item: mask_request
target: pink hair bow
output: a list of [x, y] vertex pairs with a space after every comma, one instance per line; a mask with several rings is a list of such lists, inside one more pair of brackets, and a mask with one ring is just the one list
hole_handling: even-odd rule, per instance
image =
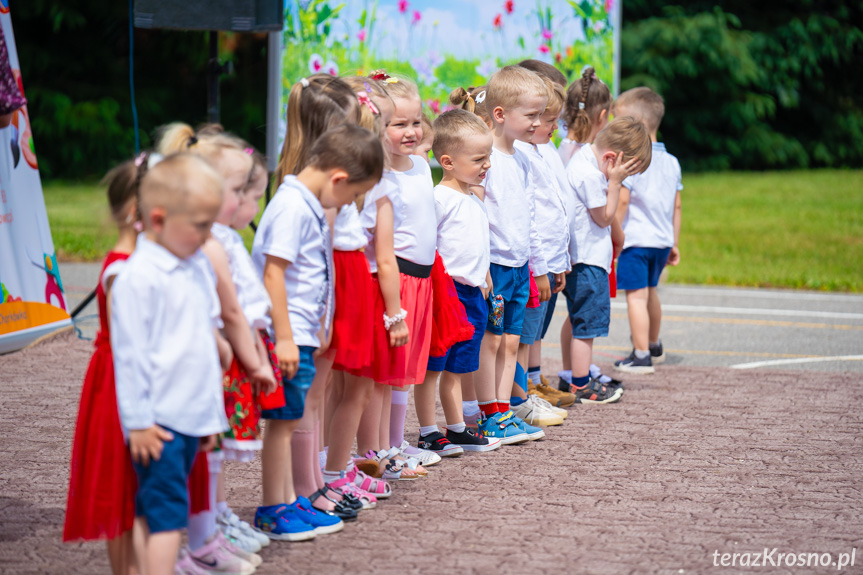
[[379, 110], [369, 97], [367, 93], [361, 92], [357, 94], [357, 99], [359, 103], [366, 106], [373, 114], [378, 115], [380, 114]]

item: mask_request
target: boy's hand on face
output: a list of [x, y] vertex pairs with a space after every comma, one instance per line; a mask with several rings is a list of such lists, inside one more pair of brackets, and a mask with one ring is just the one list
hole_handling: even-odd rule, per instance
[[677, 266], [680, 262], [680, 252], [678, 246], [673, 246], [670, 251], [669, 256], [667, 261], [667, 265], [672, 266]]
[[623, 160], [623, 154], [621, 151], [612, 162], [609, 172], [609, 180], [620, 184], [628, 177], [637, 174], [641, 164], [641, 160], [637, 158], [633, 158], [624, 163]]
[[129, 447], [132, 459], [136, 462], [146, 467], [151, 461], [159, 461], [163, 448], [164, 441], [170, 441], [174, 438], [173, 434], [157, 425], [154, 425], [149, 428], [138, 430], [131, 430], [129, 433]]
[[565, 288], [566, 282], [566, 277], [565, 273], [555, 274], [555, 285], [553, 288], [552, 293], [556, 294], [560, 292]]
[[549, 280], [547, 275], [542, 275], [540, 276], [535, 276], [534, 279], [536, 284], [539, 291], [539, 298], [540, 302], [544, 302], [549, 300], [551, 296], [551, 289]]
[[293, 379], [298, 370], [300, 358], [299, 349], [297, 345], [291, 340], [277, 341], [274, 349], [278, 360], [279, 367], [283, 375], [287, 379]]

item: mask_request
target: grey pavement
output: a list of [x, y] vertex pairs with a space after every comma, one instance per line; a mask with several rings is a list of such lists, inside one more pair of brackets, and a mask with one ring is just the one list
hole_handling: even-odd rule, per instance
[[[739, 369], [766, 367], [773, 369], [863, 373], [863, 295], [790, 290], [690, 286], [664, 283], [658, 288], [663, 307], [662, 339], [668, 355], [667, 364], [697, 367], [735, 367]], [[620, 292], [613, 301], [610, 335], [595, 342], [595, 362], [606, 365], [630, 352], [629, 331], [624, 293]], [[101, 266], [97, 263], [61, 263], [60, 267], [68, 301], [67, 306], [71, 311], [95, 286]], [[543, 343], [546, 357], [559, 360], [560, 343], [557, 334], [566, 315], [565, 301], [560, 297], [549, 334]], [[84, 309], [77, 324], [86, 337], [92, 337], [98, 325], [95, 301]]]

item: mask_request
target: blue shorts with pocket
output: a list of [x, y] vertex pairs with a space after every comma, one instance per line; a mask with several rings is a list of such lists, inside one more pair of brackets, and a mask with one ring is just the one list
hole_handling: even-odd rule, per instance
[[488, 305], [484, 299], [480, 288], [466, 285], [453, 281], [459, 298], [464, 306], [468, 319], [475, 329], [473, 337], [469, 340], [457, 343], [451, 347], [443, 357], [429, 357], [427, 371], [445, 371], [456, 374], [471, 373], [478, 370], [480, 349], [488, 318]]
[[[531, 345], [542, 339], [547, 312], [551, 300], [540, 303], [540, 307], [534, 308], [526, 308], [520, 342], [522, 344]], [[549, 272], [548, 277], [552, 290], [555, 284], [554, 274]]]
[[[548, 305], [543, 323], [540, 339], [544, 339], [546, 335], [555, 312], [556, 302], [558, 295], [557, 293], [552, 293], [550, 300], [548, 301]], [[553, 282], [551, 286], [554, 286]]]
[[[489, 296], [486, 330], [497, 335], [505, 333], [517, 335], [521, 334], [525, 311], [530, 292], [528, 264], [515, 268], [493, 263], [491, 263], [489, 269], [493, 285], [493, 291]], [[493, 302], [497, 300], [503, 303], [501, 307], [496, 307]]]
[[279, 408], [262, 410], [261, 416], [266, 419], [289, 420], [302, 419], [306, 395], [313, 381], [316, 372], [313, 354], [316, 348], [309, 346], [298, 346], [300, 357], [297, 373], [292, 379], [282, 378], [282, 384], [286, 405]]
[[616, 271], [617, 275], [617, 288], [624, 290], [635, 290], [657, 286], [662, 272], [668, 260], [671, 248], [653, 248], [631, 247], [623, 250], [619, 257]]
[[563, 292], [567, 300], [567, 307], [572, 328], [572, 337], [579, 339], [590, 339], [607, 336], [610, 322], [610, 290], [608, 274], [603, 268], [584, 264], [577, 264], [566, 278], [566, 285]]
[[185, 435], [165, 427], [163, 428], [173, 434], [174, 438], [163, 443], [163, 449], [159, 460], [151, 460], [147, 466], [133, 462], [138, 482], [138, 490], [136, 496], [136, 515], [146, 520], [150, 533], [155, 533], [179, 530], [187, 527], [189, 514], [188, 479], [199, 446], [200, 438]]

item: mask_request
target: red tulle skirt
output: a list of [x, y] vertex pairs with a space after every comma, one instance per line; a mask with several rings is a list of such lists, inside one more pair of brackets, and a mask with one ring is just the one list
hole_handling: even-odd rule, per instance
[[210, 493], [209, 492], [209, 467], [206, 453], [199, 451], [196, 456], [188, 480], [188, 487], [190, 514], [196, 514], [209, 510]]
[[63, 541], [107, 539], [115, 538], [132, 528], [135, 515], [135, 496], [137, 489], [137, 481], [128, 448], [124, 440], [118, 412], [112, 354], [107, 336], [98, 335], [96, 347], [84, 379], [70, 465], [70, 480], [63, 537]]
[[379, 383], [396, 386], [413, 385], [424, 380], [430, 350], [432, 323], [432, 278], [418, 278], [400, 273], [400, 291], [401, 307], [407, 311], [406, 323], [409, 331], [409, 342], [404, 346], [393, 348], [389, 347], [389, 338], [383, 324], [383, 317], [385, 306], [377, 278], [373, 279], [376, 294], [374, 317], [380, 320], [375, 322], [374, 331], [374, 355], [372, 365], [364, 368], [356, 375], [372, 378]]
[[374, 314], [377, 287], [373, 281], [367, 259], [362, 251], [337, 251], [333, 253], [336, 280], [335, 289], [335, 312], [333, 320], [333, 333], [330, 349], [333, 353], [333, 369], [350, 372], [370, 366], [372, 362], [375, 324], [375, 318], [381, 323], [382, 317]]
[[464, 306], [460, 300], [453, 281], [447, 272], [441, 256], [437, 252], [431, 274], [433, 297], [433, 321], [429, 356], [442, 357], [453, 345], [459, 342], [469, 340], [473, 337], [475, 328], [468, 318]]

